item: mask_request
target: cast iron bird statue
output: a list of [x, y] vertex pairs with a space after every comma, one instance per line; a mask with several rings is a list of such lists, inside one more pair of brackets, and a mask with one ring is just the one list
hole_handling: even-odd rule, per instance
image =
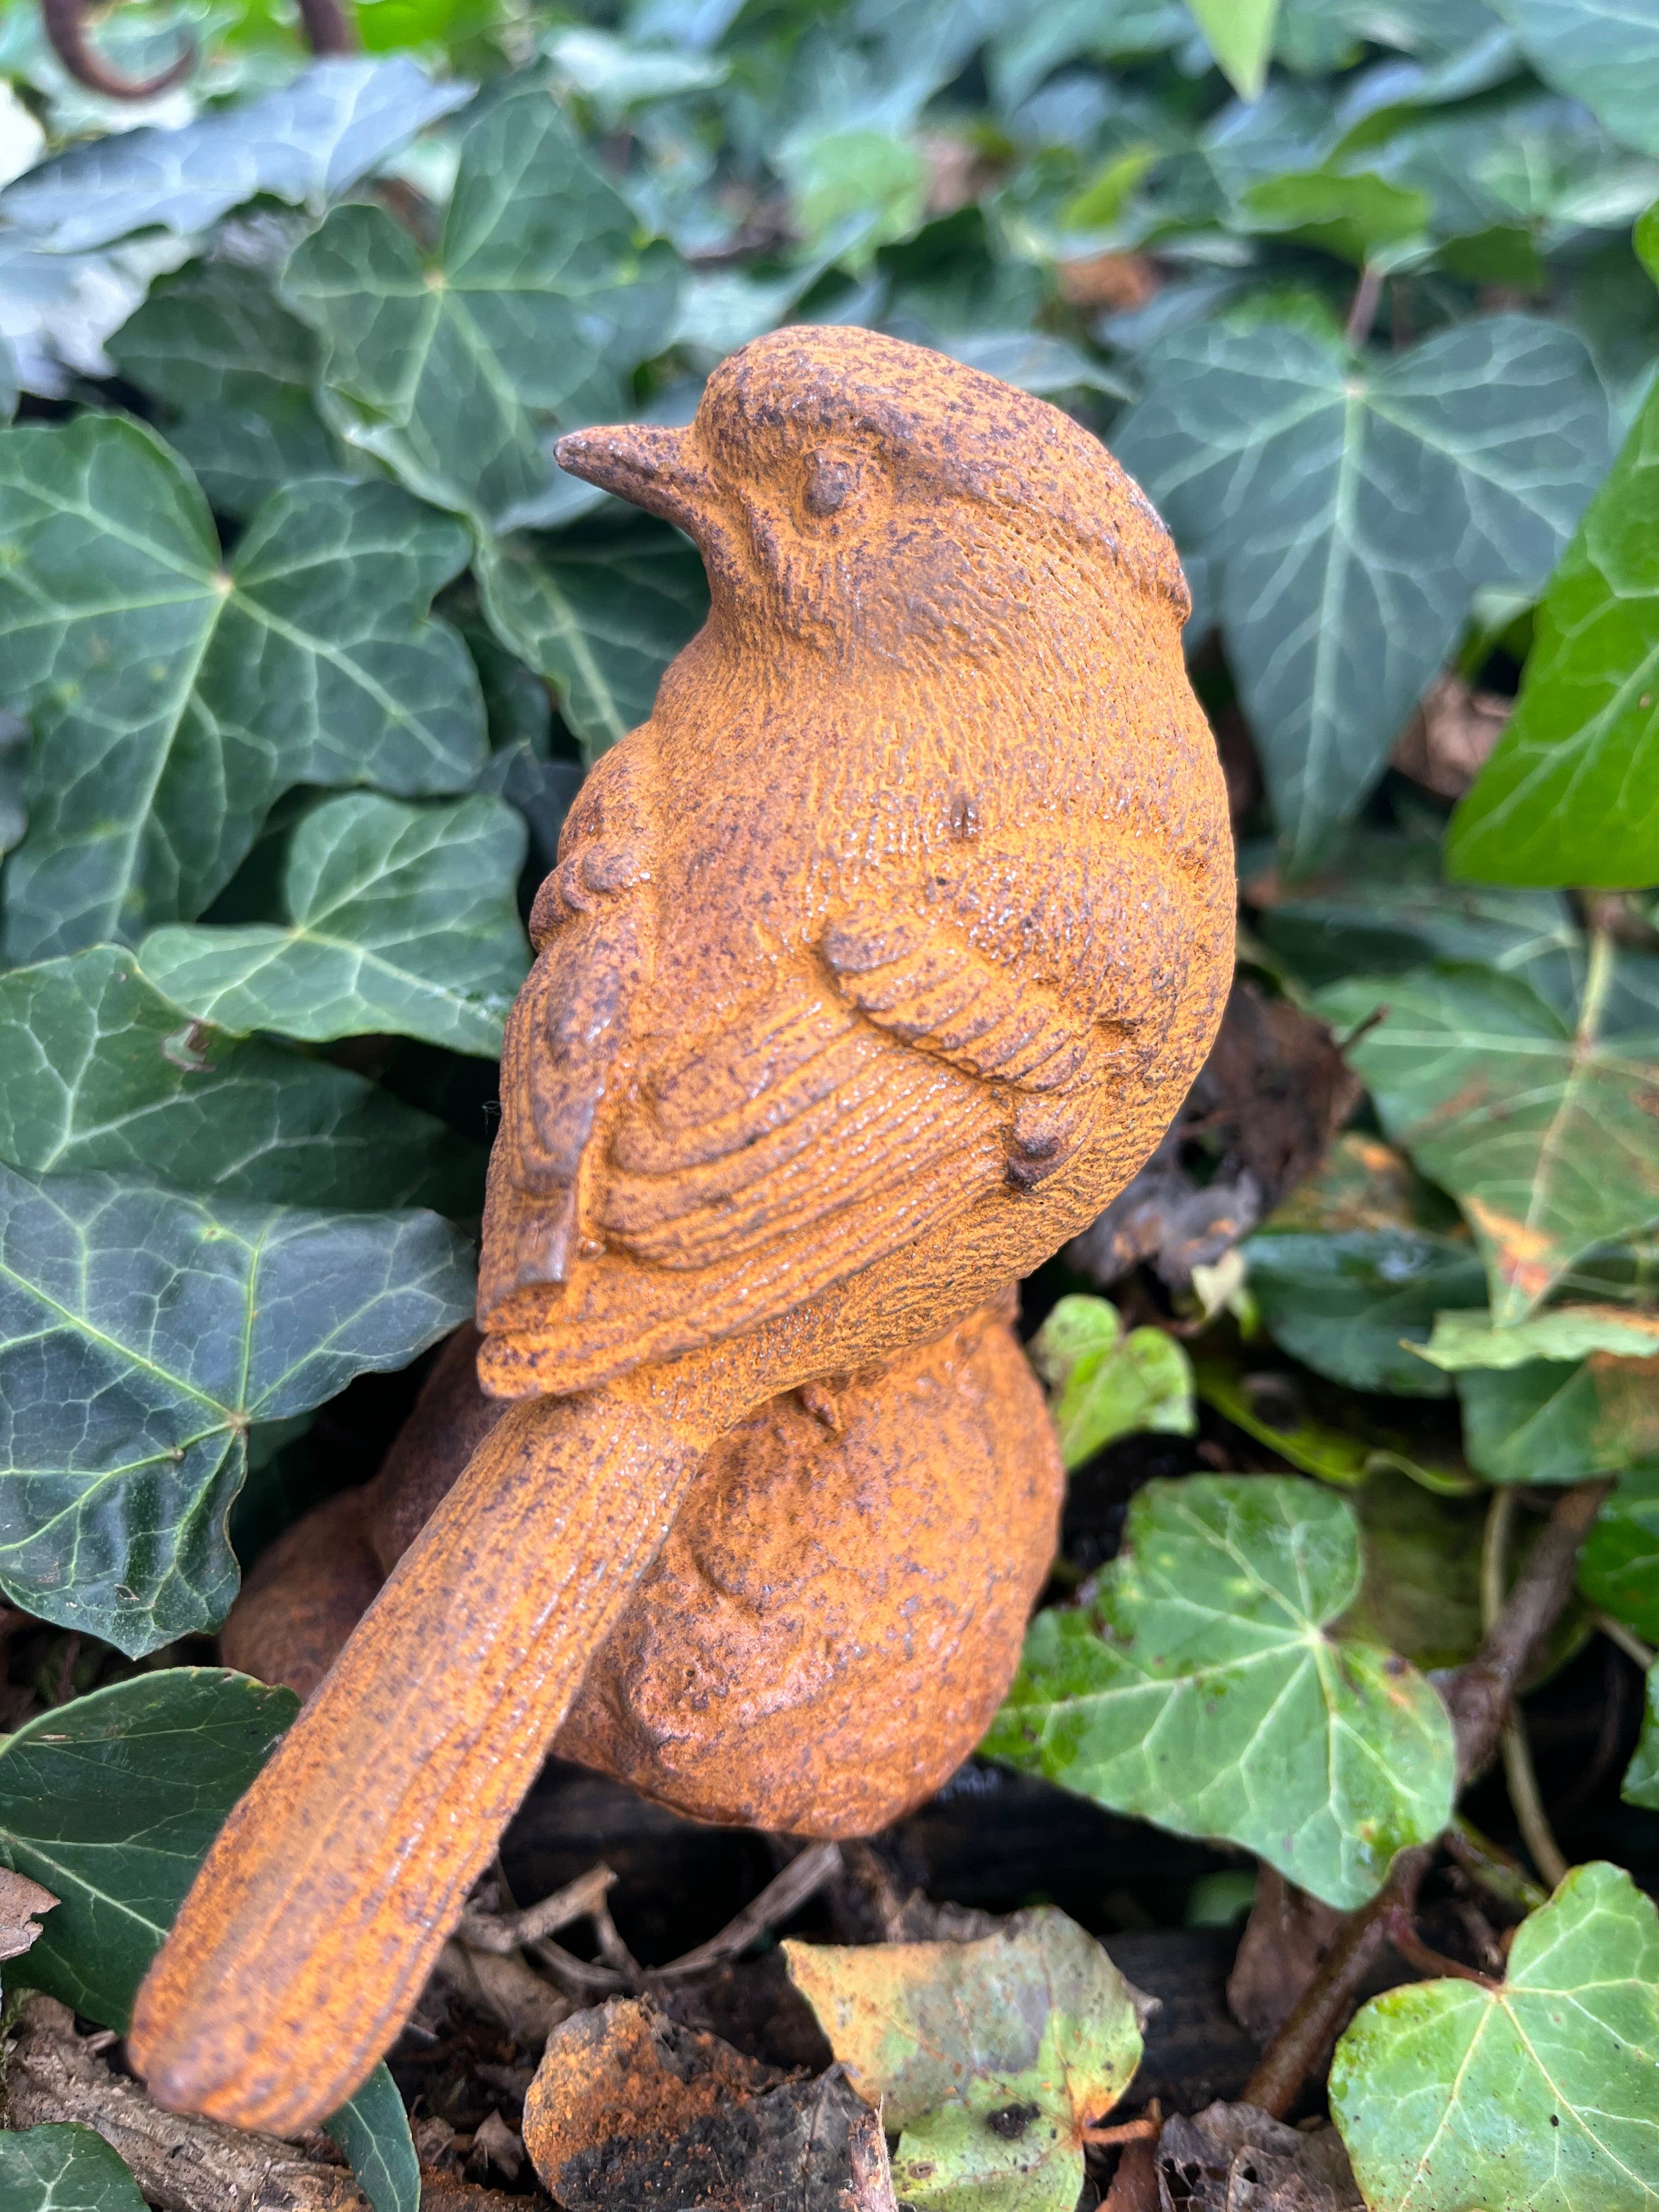
[[702, 549], [712, 589], [709, 622], [665, 675], [655, 712], [590, 775], [532, 917], [539, 956], [509, 1022], [480, 1276], [481, 1380], [514, 1404], [485, 1437], [211, 1850], [139, 1997], [130, 2048], [161, 2102], [288, 2134], [339, 2106], [389, 2043], [712, 1441], [769, 1397], [944, 1333], [1091, 1221], [1162, 1135], [1212, 1040], [1231, 966], [1232, 863], [1222, 776], [1180, 653], [1187, 588], [1158, 517], [1096, 441], [1055, 409], [938, 355], [860, 330], [803, 327], [759, 339], [715, 371], [690, 428], [592, 429], [561, 441], [561, 465], [679, 525]]

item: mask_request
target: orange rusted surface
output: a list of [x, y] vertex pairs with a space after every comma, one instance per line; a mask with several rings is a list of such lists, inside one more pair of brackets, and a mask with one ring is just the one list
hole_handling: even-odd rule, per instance
[[162, 2100], [253, 2125], [303, 2129], [338, 2104], [389, 2041], [457, 1911], [715, 1439], [781, 1392], [885, 1359], [953, 1326], [1085, 1226], [1152, 1150], [1209, 1048], [1231, 972], [1233, 890], [1224, 787], [1179, 648], [1188, 598], [1170, 541], [1149, 507], [1094, 440], [1053, 408], [941, 356], [864, 331], [812, 326], [758, 339], [715, 371], [692, 427], [581, 431], [560, 444], [562, 465], [681, 525], [701, 546], [712, 582], [710, 620], [665, 676], [653, 718], [606, 755], [583, 787], [532, 921], [539, 956], [509, 1022], [480, 1279], [481, 1377], [495, 1395], [526, 1399], [488, 1434], [214, 1848], [140, 1996], [131, 2047]]
[[[976, 1744], [1013, 1674], [1028, 1613], [1053, 1557], [1064, 1479], [1042, 1394], [1002, 1313], [986, 1310], [942, 1339], [876, 1368], [781, 1395], [719, 1438], [703, 1460], [665, 1544], [594, 1658], [553, 1748], [696, 1817], [811, 1836], [865, 1835], [887, 1824], [938, 1788]], [[380, 1572], [366, 1531], [377, 1510], [413, 1511], [451, 1437], [493, 1405], [475, 1390], [469, 1407], [448, 1356], [374, 1485], [323, 1504], [270, 1549], [251, 1575], [219, 1640], [225, 1662], [309, 1696], [378, 1589]]]

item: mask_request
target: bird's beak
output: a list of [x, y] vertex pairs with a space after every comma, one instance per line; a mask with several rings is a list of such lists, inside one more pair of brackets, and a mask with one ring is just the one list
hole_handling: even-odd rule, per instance
[[721, 506], [719, 490], [702, 456], [693, 428], [635, 424], [580, 430], [561, 437], [554, 450], [560, 468], [634, 503], [677, 526], [702, 544]]

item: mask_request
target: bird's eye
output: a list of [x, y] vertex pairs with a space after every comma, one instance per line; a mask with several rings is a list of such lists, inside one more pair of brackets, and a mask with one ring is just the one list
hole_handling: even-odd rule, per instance
[[809, 529], [844, 514], [868, 491], [871, 465], [866, 456], [851, 448], [826, 446], [811, 449], [805, 457], [799, 485], [799, 511], [801, 522]]

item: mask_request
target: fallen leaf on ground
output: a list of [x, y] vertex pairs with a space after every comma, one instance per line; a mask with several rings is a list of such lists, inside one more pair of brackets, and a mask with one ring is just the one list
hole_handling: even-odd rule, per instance
[[1363, 2204], [1340, 2138], [1328, 2124], [1306, 2132], [1277, 2121], [1251, 2105], [1215, 2103], [1192, 2118], [1173, 2118], [1164, 2128], [1157, 2153], [1162, 2212], [1363, 2212]]
[[821, 1947], [793, 1941], [783, 1946], [792, 1977], [805, 1994], [854, 2085], [901, 2136], [892, 2170], [903, 2203], [942, 2212], [1071, 2212], [1083, 2181], [1082, 2130], [1112, 2110], [1139, 2064], [1146, 2000], [1127, 1982], [1100, 1945], [1054, 1907], [1015, 1914], [997, 1935], [975, 1942]]
[[878, 2122], [836, 2071], [811, 2081], [788, 2077], [704, 2032], [680, 2027], [650, 1998], [615, 2000], [578, 2014], [555, 2030], [525, 2102], [523, 2138], [539, 2177], [566, 2212], [617, 2212], [617, 2207], [662, 2207], [665, 2212], [896, 2212]]
[[14, 1958], [26, 1953], [41, 1936], [38, 1916], [54, 1908], [59, 1900], [52, 1892], [20, 1874], [0, 1867], [0, 1960]]
[[1396, 741], [1390, 765], [1442, 798], [1457, 799], [1468, 790], [1503, 734], [1513, 708], [1514, 701], [1500, 695], [1474, 690], [1449, 671], [1435, 678]]
[[1263, 1863], [1258, 1870], [1255, 1897], [1226, 1986], [1227, 2005], [1234, 2018], [1263, 2047], [1270, 2042], [1300, 1998], [1346, 1917], [1343, 1914], [1289, 1882], [1272, 1867]]

